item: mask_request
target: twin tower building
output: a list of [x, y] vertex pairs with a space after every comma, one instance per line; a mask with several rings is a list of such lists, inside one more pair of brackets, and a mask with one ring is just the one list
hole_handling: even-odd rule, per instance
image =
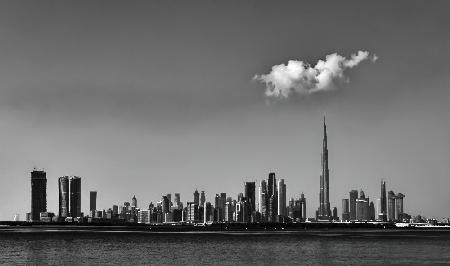
[[[76, 176], [71, 177], [63, 176], [58, 179], [59, 197], [59, 218], [76, 217], [82, 217], [81, 206], [81, 178]], [[42, 170], [38, 170], [34, 169], [31, 173], [31, 212], [27, 216], [27, 220], [32, 221], [41, 221], [46, 219], [44, 218], [51, 218], [51, 213], [47, 213], [47, 195], [46, 191], [47, 183], [46, 172]]]
[[64, 177], [59, 177], [58, 181], [59, 195], [59, 214], [58, 214], [60, 218], [75, 217], [82, 217], [81, 206], [81, 178], [76, 176], [71, 177], [63, 176]]

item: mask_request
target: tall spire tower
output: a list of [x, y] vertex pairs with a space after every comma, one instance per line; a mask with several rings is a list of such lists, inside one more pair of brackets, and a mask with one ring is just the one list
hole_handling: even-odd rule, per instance
[[320, 178], [320, 196], [319, 194], [320, 203], [318, 211], [318, 220], [330, 220], [331, 216], [330, 204], [329, 199], [329, 177], [328, 158], [327, 137], [327, 133], [325, 117], [324, 115], [323, 126], [324, 133], [323, 140], [323, 148], [321, 157], [322, 171]]

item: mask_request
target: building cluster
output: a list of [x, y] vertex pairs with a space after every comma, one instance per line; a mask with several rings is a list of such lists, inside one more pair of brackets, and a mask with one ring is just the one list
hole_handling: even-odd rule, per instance
[[376, 200], [376, 207], [373, 201], [369, 201], [368, 196], [366, 199], [364, 192], [361, 190], [358, 197], [358, 190], [351, 190], [349, 194], [349, 199], [342, 199], [342, 221], [381, 221], [381, 222], [410, 220], [411, 218], [408, 214], [404, 213], [403, 204], [403, 199], [405, 196], [401, 193], [396, 194], [392, 191], [388, 192], [386, 198], [386, 183], [383, 179], [381, 182], [381, 197]]
[[[81, 178], [64, 176], [58, 179], [59, 197], [59, 208], [58, 215], [47, 211], [46, 190], [47, 181], [45, 172], [34, 169], [31, 173], [31, 212], [27, 214], [27, 221], [40, 221], [44, 222], [57, 221], [74, 222], [72, 221], [100, 222], [104, 221], [151, 224], [156, 223], [177, 223], [181, 222], [192, 223], [235, 222], [247, 223], [254, 222], [301, 222], [306, 220], [306, 199], [303, 192], [298, 199], [291, 198], [287, 203], [286, 198], [286, 185], [284, 179], [276, 179], [275, 173], [269, 173], [267, 180], [261, 180], [256, 194], [256, 182], [245, 182], [243, 192], [238, 194], [236, 198], [228, 197], [224, 192], [215, 194], [214, 203], [206, 201], [205, 190], [200, 193], [196, 190], [193, 194], [193, 200], [182, 204], [179, 193], [174, 193], [174, 199], [170, 193], [162, 196], [160, 201], [138, 208], [136, 196], [132, 198], [131, 202], [125, 202], [121, 205], [115, 205], [106, 210], [97, 210], [97, 191], [90, 191], [90, 206], [88, 215], [84, 216], [81, 210]], [[337, 207], [330, 208], [329, 191], [329, 177], [327, 137], [327, 129], [324, 117], [323, 128], [323, 142], [321, 158], [321, 167], [319, 199], [319, 206], [316, 211], [316, 218], [310, 220], [325, 221], [400, 221], [410, 218], [403, 210], [403, 194], [390, 191], [386, 194], [386, 183], [382, 180], [381, 187], [381, 196], [377, 201], [376, 208], [363, 191], [351, 190], [348, 199], [342, 199], [342, 216], [339, 220]]]

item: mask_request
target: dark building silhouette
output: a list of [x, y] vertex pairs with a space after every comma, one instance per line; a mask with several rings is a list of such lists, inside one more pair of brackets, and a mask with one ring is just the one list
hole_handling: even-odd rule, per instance
[[332, 216], [333, 220], [337, 221], [338, 219], [338, 212], [337, 207], [333, 207], [332, 214]]
[[356, 220], [356, 201], [358, 197], [358, 191], [356, 190], [351, 190], [349, 194], [349, 202], [350, 216], [350, 220]]
[[375, 219], [375, 206], [373, 202], [370, 202], [369, 207], [369, 220], [370, 220], [374, 221]]
[[218, 220], [223, 221], [225, 220], [225, 207], [227, 199], [226, 194], [227, 193], [222, 192], [221, 194], [220, 192], [220, 219]]
[[381, 186], [380, 205], [382, 205], [378, 208], [380, 208], [380, 212], [378, 215], [380, 220], [384, 222], [388, 221], [387, 220], [387, 207], [386, 188], [386, 183], [383, 179], [381, 182]]
[[162, 196], [162, 212], [163, 214], [171, 212], [170, 211], [170, 202], [168, 197], [166, 196]]
[[39, 171], [35, 169], [31, 173], [31, 221], [40, 221], [40, 212], [47, 212], [46, 186], [47, 182], [46, 175], [46, 171]]
[[283, 217], [287, 216], [286, 209], [286, 184], [284, 183], [284, 179], [279, 179], [278, 184], [278, 216], [282, 216]]
[[67, 176], [62, 176], [64, 177], [59, 177], [58, 181], [59, 195], [59, 209], [58, 216], [62, 218], [65, 218], [69, 216], [69, 204], [70, 200], [69, 189], [69, 177]]
[[342, 221], [346, 221], [350, 220], [349, 203], [349, 199], [342, 199]]
[[268, 212], [267, 221], [271, 222], [275, 222], [277, 221], [278, 211], [277, 209], [278, 205], [278, 196], [276, 180], [275, 173], [269, 173], [268, 184], [268, 192], [267, 199], [268, 201], [266, 205], [268, 208]]
[[199, 216], [198, 205], [193, 202], [187, 202], [187, 214], [186, 221], [192, 223], [198, 222], [199, 218]]
[[303, 193], [301, 193], [300, 202], [300, 206], [301, 218], [302, 220], [306, 220], [307, 216], [306, 218], [306, 198], [305, 198]]
[[250, 207], [252, 213], [255, 212], [256, 208], [255, 203], [255, 182], [246, 182], [245, 185], [245, 198], [249, 201]]
[[203, 221], [204, 223], [209, 222], [211, 218], [212, 208], [211, 204], [210, 202], [206, 202], [205, 201], [204, 206]]
[[81, 217], [81, 178], [76, 176], [70, 178], [70, 213], [71, 217]]
[[365, 194], [361, 189], [360, 193], [360, 197], [356, 200], [356, 220], [362, 221], [366, 221], [369, 220], [369, 198], [367, 198], [366, 199]]
[[199, 193], [197, 189], [196, 189], [193, 195], [194, 195], [194, 204], [198, 206], [199, 204]]
[[97, 195], [97, 191], [90, 191], [90, 210], [91, 212], [96, 210], [97, 209], [96, 206]]
[[137, 200], [135, 196], [135, 194], [132, 199], [131, 206], [133, 208], [137, 208]]
[[205, 195], [205, 191], [201, 191], [200, 200], [200, 206], [204, 206], [206, 199]]
[[388, 221], [394, 221], [395, 219], [395, 202], [396, 196], [394, 192], [393, 191], [389, 191], [388, 194], [387, 203], [388, 207], [387, 218]]
[[400, 193], [398, 193], [395, 198], [395, 218], [398, 222], [399, 221], [403, 220], [403, 216], [404, 212], [403, 207], [403, 199], [405, 196], [404, 194]]
[[318, 212], [318, 220], [331, 220], [331, 214], [329, 198], [329, 175], [328, 160], [327, 137], [327, 132], [325, 120], [324, 116], [323, 130], [324, 128], [323, 145], [323, 149], [321, 159], [322, 169], [322, 173], [320, 177], [320, 192], [319, 196], [320, 202]]

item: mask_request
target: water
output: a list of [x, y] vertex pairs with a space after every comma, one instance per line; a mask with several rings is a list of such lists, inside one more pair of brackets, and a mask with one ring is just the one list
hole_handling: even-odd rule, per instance
[[326, 233], [260, 234], [172, 233], [120, 232], [70, 231], [28, 231], [22, 230], [15, 232], [0, 230], [0, 263], [5, 264], [62, 265], [84, 264], [147, 265], [288, 265], [371, 265], [402, 264], [406, 265], [429, 264], [450, 264], [450, 232], [423, 234], [419, 232], [383, 233], [362, 232], [358, 233]]

